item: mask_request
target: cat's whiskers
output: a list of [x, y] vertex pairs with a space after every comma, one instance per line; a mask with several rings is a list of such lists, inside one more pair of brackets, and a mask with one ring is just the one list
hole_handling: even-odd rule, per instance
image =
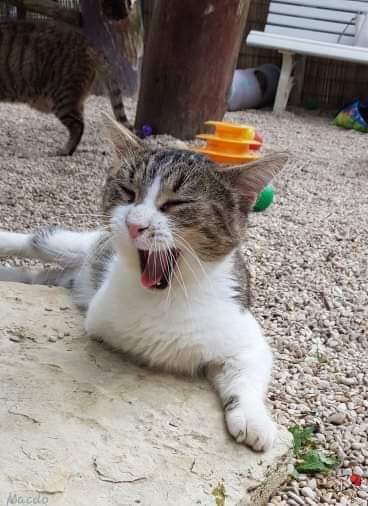
[[[198, 284], [200, 283], [200, 280], [197, 274], [190, 264], [190, 263], [186, 258], [184, 255], [180, 255], [180, 260], [182, 260], [190, 271]], [[181, 245], [181, 250], [184, 249], [185, 249], [185, 245]], [[189, 253], [191, 254], [190, 251]]]
[[[170, 301], [170, 295], [172, 295], [172, 283], [173, 279], [171, 279], [168, 285], [167, 295], [165, 301], [165, 310], [166, 312], [169, 308], [171, 304], [172, 296]], [[172, 255], [171, 250], [168, 248], [169, 254]], [[165, 243], [167, 247], [168, 247], [167, 241], [165, 239]], [[170, 260], [175, 260], [170, 258]], [[174, 271], [173, 274], [174, 276]]]
[[[178, 244], [179, 245], [179, 249], [184, 249], [188, 254], [191, 257], [196, 261], [200, 268], [203, 274], [212, 285], [212, 281], [203, 265], [203, 263], [199, 258], [192, 246], [181, 236], [176, 232], [173, 232], [174, 237]], [[192, 266], [191, 269], [194, 275], [194, 269]], [[198, 277], [197, 276], [197, 281], [199, 281]]]
[[[177, 260], [173, 254], [167, 240], [165, 240], [166, 248], [167, 246], [167, 251], [170, 257], [168, 261], [172, 263], [173, 272], [173, 276], [177, 279], [179, 285], [182, 289], [185, 297], [186, 299], [188, 298], [188, 294], [185, 283], [184, 279], [179, 266]], [[176, 271], [178, 272], [179, 276], [177, 275]], [[180, 275], [180, 280], [179, 278]]]
[[[169, 256], [169, 262], [172, 266], [172, 272], [173, 276], [177, 281], [179, 285], [183, 291], [185, 298], [188, 299], [188, 294], [184, 280], [178, 264], [176, 259], [171, 250], [169, 243], [167, 239], [164, 239], [164, 243], [167, 251], [167, 253]], [[180, 276], [180, 280], [176, 273], [177, 269]], [[172, 278], [169, 283], [170, 288], [173, 280]]]
[[[153, 241], [153, 250], [155, 253], [160, 250], [157, 249], [157, 240], [155, 235], [154, 234]], [[155, 261], [154, 264], [154, 276], [156, 279], [157, 266]], [[159, 252], [159, 257], [160, 265], [161, 263], [161, 256]], [[148, 259], [151, 253], [151, 250], [150, 250], [148, 255]], [[162, 269], [162, 265], [161, 264], [161, 269]]]
[[183, 284], [182, 275], [180, 279], [177, 273], [175, 268], [175, 270], [173, 272], [173, 278], [170, 283], [171, 284], [175, 278], [179, 286], [182, 290], [184, 294], [185, 298], [187, 298], [186, 295], [187, 295], [185, 287]]
[[[181, 271], [180, 267], [176, 261], [170, 250], [169, 251], [173, 258], [173, 262], [176, 262], [176, 265], [173, 271], [174, 276], [175, 275], [177, 270], [178, 275], [180, 276], [181, 282], [181, 286], [183, 290], [185, 298], [188, 300], [188, 293], [184, 279]], [[179, 279], [178, 276], [177, 279]]]
[[165, 307], [165, 313], [170, 307], [171, 303], [170, 294], [171, 296], [172, 283], [170, 282], [168, 286], [167, 293], [165, 300], [164, 309]]
[[180, 242], [182, 247], [184, 245], [186, 249], [196, 261], [204, 274], [206, 275], [207, 273], [204, 267], [202, 262], [193, 248], [187, 240], [176, 231], [174, 229], [172, 232], [173, 236], [174, 234], [174, 239], [179, 242]]
[[[190, 297], [188, 295], [188, 291], [179, 265], [178, 264], [178, 260], [172, 252], [167, 240], [165, 240], [165, 243], [170, 256], [170, 262], [172, 262], [173, 268], [173, 276], [177, 281], [184, 294], [184, 298], [189, 316], [189, 322], [192, 318], [192, 309]], [[171, 289], [172, 280], [169, 284]]]
[[[214, 300], [220, 300], [218, 293], [215, 287], [213, 281], [205, 269], [202, 262], [197, 255], [193, 249], [188, 243], [185, 239], [179, 236], [180, 237], [176, 237], [177, 243], [178, 241], [179, 248], [187, 252], [189, 256], [194, 258], [199, 265], [204, 276], [207, 281]], [[201, 281], [198, 276], [198, 272], [196, 272], [190, 264], [188, 260], [183, 256], [180, 258], [185, 262], [187, 266], [191, 271], [198, 285], [200, 285]], [[185, 245], [184, 240], [186, 243]]]

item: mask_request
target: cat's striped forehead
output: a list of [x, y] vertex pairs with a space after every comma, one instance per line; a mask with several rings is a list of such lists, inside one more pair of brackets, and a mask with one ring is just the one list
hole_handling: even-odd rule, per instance
[[122, 178], [128, 176], [131, 183], [139, 186], [141, 190], [149, 188], [157, 176], [159, 176], [163, 186], [169, 187], [172, 191], [176, 192], [184, 185], [192, 184], [211, 176], [208, 172], [213, 163], [201, 155], [187, 150], [161, 149], [160, 150], [148, 151], [144, 152], [138, 160], [123, 162], [120, 168]]

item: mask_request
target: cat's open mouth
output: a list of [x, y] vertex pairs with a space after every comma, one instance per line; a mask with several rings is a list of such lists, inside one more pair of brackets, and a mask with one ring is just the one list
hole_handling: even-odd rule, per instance
[[171, 281], [175, 270], [180, 253], [178, 249], [170, 249], [158, 251], [138, 250], [141, 270], [141, 282], [144, 287], [152, 289], [163, 289], [167, 288]]

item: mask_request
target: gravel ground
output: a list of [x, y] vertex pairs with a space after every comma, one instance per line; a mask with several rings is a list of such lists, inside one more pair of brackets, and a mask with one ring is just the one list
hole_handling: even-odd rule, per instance
[[[368, 172], [367, 135], [332, 127], [330, 117], [298, 111], [277, 118], [267, 111], [228, 114], [228, 119], [252, 124], [265, 134], [266, 147], [285, 147], [290, 150], [291, 160], [287, 168], [276, 180], [277, 201], [266, 213], [252, 214], [248, 236], [244, 249], [253, 277], [254, 311], [270, 337], [275, 354], [274, 377], [270, 393], [275, 416], [280, 424], [286, 426], [312, 424], [317, 427], [316, 439], [320, 448], [340, 456], [342, 467], [328, 475], [300, 476], [284, 486], [269, 504], [306, 505], [322, 504], [368, 505], [368, 288], [367, 248], [368, 238]], [[109, 110], [104, 98], [90, 98], [86, 108], [87, 126], [81, 145], [72, 158], [59, 158], [50, 156], [66, 139], [64, 130], [53, 116], [43, 116], [23, 106], [0, 105], [1, 128], [0, 137], [0, 191], [1, 227], [13, 230], [25, 230], [51, 223], [81, 228], [95, 226], [99, 221], [99, 205], [102, 181], [110, 160], [99, 117], [99, 110]], [[356, 488], [351, 482], [351, 473], [363, 475], [362, 485]]]

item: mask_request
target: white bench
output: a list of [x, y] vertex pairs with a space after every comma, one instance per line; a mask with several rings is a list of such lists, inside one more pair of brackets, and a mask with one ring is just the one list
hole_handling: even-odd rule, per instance
[[[361, 47], [353, 46], [356, 27], [356, 14], [368, 12], [368, 0], [271, 0], [266, 24], [264, 32], [251, 30], [246, 41], [248, 45], [278, 50], [283, 56], [281, 72], [274, 105], [274, 112], [282, 112], [286, 108], [291, 90], [295, 83], [294, 98], [300, 99], [303, 84], [306, 55], [310, 55], [359, 63], [368, 63], [368, 49]], [[294, 69], [295, 78], [291, 77]]]

